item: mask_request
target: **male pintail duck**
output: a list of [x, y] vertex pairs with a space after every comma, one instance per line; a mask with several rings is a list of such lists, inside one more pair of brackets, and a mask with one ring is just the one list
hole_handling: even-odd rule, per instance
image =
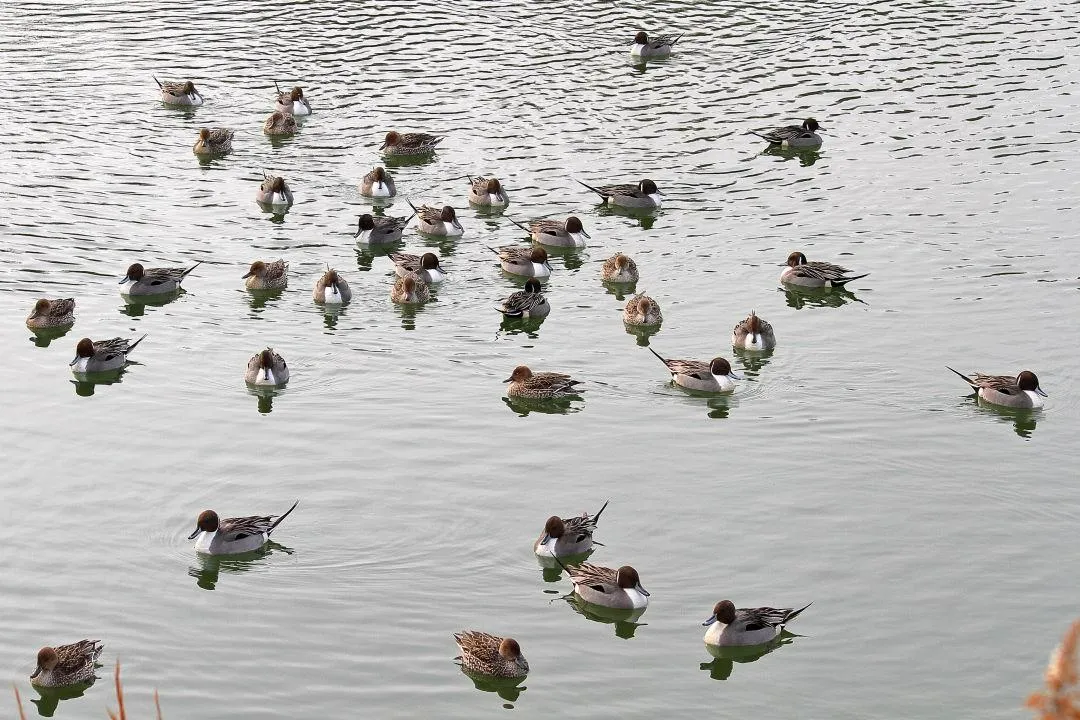
[[35, 303], [33, 311], [26, 319], [27, 328], [33, 330], [62, 328], [72, 325], [74, 321], [74, 314], [75, 302], [73, 298], [51, 300], [42, 298]]
[[463, 227], [457, 219], [455, 209], [448, 205], [441, 208], [425, 205], [418, 207], [414, 206], [410, 200], [409, 204], [418, 218], [418, 230], [426, 235], [455, 237], [463, 235]]
[[756, 350], [761, 351], [773, 349], [776, 343], [773, 329], [771, 324], [757, 316], [753, 310], [748, 317], [740, 322], [733, 328], [732, 343], [734, 347], [747, 350]]
[[420, 255], [394, 252], [388, 255], [395, 267], [395, 273], [399, 276], [403, 276], [409, 273], [417, 274], [426, 283], [430, 284], [440, 282], [445, 279], [446, 273], [441, 267], [439, 258], [434, 252], [427, 252]]
[[570, 216], [564, 221], [545, 219], [533, 220], [527, 226], [511, 219], [511, 222], [527, 232], [536, 243], [553, 247], [564, 247], [581, 248], [585, 247], [585, 239], [591, 237], [583, 228], [581, 220], [575, 216]]
[[411, 217], [407, 218], [388, 216], [374, 216], [370, 214], [364, 214], [358, 218], [358, 229], [354, 236], [358, 242], [371, 245], [396, 243], [401, 240], [403, 228], [407, 225]]
[[506, 273], [527, 277], [549, 277], [551, 273], [551, 268], [546, 250], [541, 247], [504, 246], [497, 249], [493, 248], [488, 248], [499, 256], [502, 268]]
[[430, 290], [426, 282], [416, 273], [408, 273], [403, 276], [397, 277], [391, 290], [390, 297], [393, 302], [399, 304], [424, 304], [430, 300]]
[[297, 124], [294, 116], [290, 114], [279, 111], [274, 111], [267, 118], [263, 126], [263, 131], [265, 135], [273, 137], [286, 136], [293, 135], [297, 130]]
[[631, 209], [655, 209], [661, 206], [661, 194], [652, 180], [644, 179], [637, 183], [617, 184], [594, 187], [578, 181], [583, 186], [602, 197], [603, 201], [611, 205]]
[[294, 200], [293, 195], [284, 178], [264, 172], [264, 179], [256, 194], [256, 201], [261, 204], [275, 206], [291, 206]]
[[188, 268], [171, 267], [167, 268], [145, 268], [141, 263], [135, 263], [129, 266], [125, 276], [119, 281], [122, 286], [120, 295], [135, 297], [161, 295], [174, 293], [180, 290], [182, 280], [197, 267], [202, 263], [200, 261]]
[[582, 563], [574, 567], [565, 568], [574, 586], [574, 592], [583, 600], [594, 605], [623, 610], [635, 610], [647, 608], [650, 594], [641, 585], [638, 572], [632, 566], [623, 566], [617, 569]]
[[661, 325], [663, 318], [659, 304], [652, 298], [644, 294], [637, 294], [628, 300], [625, 306], [623, 319], [625, 324], [632, 326], [647, 327]]
[[298, 505], [298, 500], [281, 516], [255, 516], [221, 519], [214, 510], [205, 510], [199, 514], [195, 530], [187, 539], [195, 541], [195, 552], [211, 555], [241, 554], [256, 551], [269, 542], [269, 537], [273, 531]]
[[709, 627], [703, 639], [707, 645], [722, 647], [765, 645], [778, 636], [786, 624], [795, 618], [811, 604], [796, 610], [789, 608], [776, 609], [771, 607], [745, 608], [736, 609], [734, 604], [729, 600], [722, 600], [714, 606], [713, 613], [702, 625]]
[[399, 133], [395, 131], [391, 131], [386, 134], [384, 141], [379, 149], [387, 156], [401, 156], [422, 155], [434, 152], [437, 144], [442, 141], [443, 137], [425, 133]]
[[822, 138], [815, 132], [821, 128], [814, 118], [808, 118], [799, 126], [791, 125], [772, 129], [764, 132], [749, 131], [753, 134], [766, 140], [771, 144], [794, 148], [816, 148], [822, 144]]
[[474, 178], [470, 177], [469, 182], [468, 200], [471, 204], [483, 207], [505, 207], [509, 202], [508, 197], [499, 180], [494, 177], [479, 176]]
[[852, 276], [847, 268], [825, 262], [808, 262], [805, 255], [800, 252], [792, 252], [787, 259], [787, 265], [780, 277], [780, 283], [812, 288], [835, 287], [843, 287], [846, 283], [868, 276], [865, 274]]
[[665, 359], [650, 347], [650, 351], [663, 362], [670, 372], [673, 380], [679, 386], [696, 391], [729, 393], [735, 390], [734, 380], [739, 380], [743, 378], [733, 372], [729, 363], [725, 358], [717, 357], [708, 362], [692, 360]]
[[114, 371], [123, 368], [127, 362], [127, 356], [146, 336], [145, 334], [133, 342], [129, 339], [119, 337], [95, 342], [88, 338], [81, 339], [77, 345], [75, 357], [69, 364], [75, 374], [85, 374]]
[[313, 299], [315, 303], [336, 304], [348, 303], [351, 299], [351, 290], [348, 284], [336, 270], [328, 268], [316, 281], [313, 292]]
[[201, 128], [198, 138], [193, 147], [193, 152], [198, 155], [209, 155], [224, 154], [232, 151], [232, 142], [234, 130], [226, 128]]
[[506, 395], [510, 397], [516, 397], [536, 399], [552, 399], [574, 397], [585, 391], [576, 387], [582, 381], [575, 380], [565, 374], [550, 372], [533, 373], [526, 365], [516, 366], [510, 377], [502, 382], [510, 384]]
[[528, 663], [522, 654], [518, 642], [511, 638], [505, 638], [474, 630], [454, 634], [454, 638], [462, 654], [454, 659], [465, 669], [479, 675], [501, 678], [524, 678], [529, 671]]
[[529, 278], [524, 285], [524, 289], [513, 293], [504, 300], [498, 309], [508, 318], [538, 318], [547, 316], [550, 311], [550, 305], [542, 293], [542, 287], [539, 281], [534, 278]]
[[304, 97], [304, 93], [302, 88], [298, 86], [293, 87], [290, 91], [284, 92], [275, 84], [277, 92], [275, 110], [294, 116], [307, 116], [311, 114], [312, 110], [308, 100]]
[[360, 185], [360, 194], [367, 197], [380, 198], [388, 198], [396, 195], [396, 186], [392, 177], [382, 166], [375, 167], [362, 178]]
[[586, 512], [580, 516], [563, 519], [558, 516], [550, 516], [545, 524], [544, 529], [534, 544], [534, 553], [541, 557], [570, 557], [583, 554], [591, 550], [594, 543], [593, 534], [596, 529], [598, 520], [608, 503], [606, 501], [598, 512], [591, 516]]
[[664, 35], [656, 36], [651, 40], [646, 32], [640, 30], [635, 36], [631, 44], [631, 55], [645, 59], [665, 58], [669, 56], [676, 42], [680, 39], [681, 35], [674, 36]]
[[271, 348], [266, 348], [253, 356], [247, 363], [244, 378], [246, 383], [259, 386], [281, 386], [288, 382], [290, 375], [289, 369], [282, 356]]
[[634, 260], [622, 253], [618, 253], [605, 261], [602, 267], [601, 274], [602, 281], [613, 283], [636, 283], [639, 279], [639, 274], [637, 266]]
[[31, 684], [38, 687], [59, 687], [92, 683], [95, 679], [95, 664], [104, 647], [99, 640], [82, 640], [72, 644], [43, 648], [38, 652], [36, 669], [30, 677]]
[[995, 376], [976, 373], [969, 377], [948, 366], [946, 367], [963, 379], [976, 393], [979, 398], [988, 403], [1009, 408], [1028, 409], [1042, 408], [1047, 394], [1040, 388], [1037, 376], [1031, 370], [1023, 370], [1015, 378], [1008, 376]]
[[282, 259], [269, 263], [260, 260], [252, 263], [247, 273], [242, 276], [245, 281], [245, 287], [249, 290], [274, 290], [286, 288], [288, 282], [287, 275], [288, 264]]
[[161, 102], [167, 105], [186, 107], [197, 107], [202, 105], [204, 100], [192, 81], [168, 82], [162, 82], [154, 78], [161, 92]]

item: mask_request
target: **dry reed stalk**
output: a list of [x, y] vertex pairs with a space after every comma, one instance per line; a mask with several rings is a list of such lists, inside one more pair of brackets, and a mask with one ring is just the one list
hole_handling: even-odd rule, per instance
[[21, 701], [21, 697], [17, 686], [13, 684], [13, 687], [17, 703], [19, 714], [19, 720], [26, 720], [23, 708]]
[[1027, 699], [1026, 706], [1038, 713], [1039, 720], [1080, 720], [1080, 690], [1077, 686], [1078, 677], [1077, 664], [1077, 648], [1080, 643], [1080, 619], [1073, 623], [1052, 655], [1045, 674], [1046, 691], [1033, 693]]
[[114, 714], [111, 710], [107, 710], [110, 720], [126, 720], [126, 712], [124, 704], [121, 680], [120, 679], [120, 661], [117, 660], [115, 672], [115, 683], [118, 705], [118, 714]]

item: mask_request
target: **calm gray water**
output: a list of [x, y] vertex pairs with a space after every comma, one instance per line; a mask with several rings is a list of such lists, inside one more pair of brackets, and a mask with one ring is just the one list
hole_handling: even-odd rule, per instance
[[[39, 646], [92, 637], [106, 642], [103, 675], [121, 658], [132, 717], [148, 716], [158, 687], [166, 717], [494, 717], [509, 699], [476, 689], [454, 664], [453, 631], [474, 627], [518, 638], [533, 669], [513, 707], [520, 717], [952, 717], [1012, 718], [1040, 678], [1048, 653], [1077, 611], [1078, 305], [1077, 5], [1065, 2], [823, 2], [769, 7], [747, 2], [574, 3], [349, 4], [7, 3], [0, 4], [0, 67], [7, 87], [0, 182], [0, 345], [6, 351], [0, 441], [0, 679], [36, 699], [27, 682]], [[366, 204], [355, 187], [389, 128], [447, 133], [434, 162], [397, 170], [398, 187], [418, 201], [457, 205], [467, 235], [439, 248], [450, 276], [432, 305], [408, 314], [389, 303], [390, 261], [358, 251], [350, 235]], [[581, 215], [593, 240], [584, 252], [554, 259], [550, 317], [533, 333], [502, 327], [492, 304], [515, 288], [484, 247], [521, 240], [508, 220], [466, 208], [464, 173], [496, 173], [511, 193], [510, 217]], [[594, 511], [608, 498], [593, 562], [636, 565], [653, 600], [637, 629], [591, 621], [560, 598], [567, 581], [546, 582], [530, 551], [546, 516]], [[669, 386], [663, 367], [621, 326], [622, 301], [598, 283], [599, 265], [617, 249], [633, 255], [666, 320], [650, 345], [668, 356], [728, 356], [747, 379], [729, 399], [692, 398]], [[741, 605], [812, 605], [791, 628], [803, 635], [752, 663], [710, 662], [700, 623], [724, 596]], [[196, 558], [186, 537], [204, 507], [226, 515], [279, 512], [301, 499], [265, 558], [216, 564]], [[1042, 413], [1014, 415], [978, 407], [944, 365], [999, 374], [1034, 369], [1051, 397]], [[588, 392], [564, 414], [520, 412], [503, 401], [503, 379], [520, 362], [586, 379]], [[832, 302], [808, 302], [777, 287], [782, 261], [794, 249], [871, 274]], [[149, 333], [119, 384], [74, 385], [68, 366], [77, 339]], [[116, 282], [129, 264], [178, 265], [199, 261], [180, 299], [162, 307], [126, 308]], [[664, 210], [644, 221], [601, 210], [573, 178], [596, 184], [645, 177], [666, 192]], [[277, 81], [303, 84], [316, 112], [294, 139], [273, 145], [260, 133]], [[826, 143], [818, 156], [769, 155], [746, 130], [812, 116], [822, 121]], [[40, 296], [78, 298], [76, 327], [52, 344], [35, 344], [22, 321]], [[269, 404], [241, 382], [248, 356], [270, 343], [288, 359], [294, 378]], [[753, 308], [775, 326], [780, 345], [767, 359], [733, 358], [729, 330]], [[252, 301], [239, 278], [254, 258], [289, 260], [292, 285], [276, 300]], [[626, 41], [640, 28], [686, 33], [671, 61], [640, 70], [629, 62]], [[327, 262], [344, 272], [357, 297], [340, 316], [328, 318], [310, 301], [311, 284]], [[261, 212], [252, 197], [265, 169], [287, 175], [298, 201], [282, 220]], [[195, 79], [208, 102], [192, 114], [162, 108], [151, 76]], [[202, 166], [189, 149], [203, 124], [235, 127], [234, 153]], [[56, 718], [103, 718], [112, 688], [104, 681], [55, 709]], [[410, 227], [405, 249], [425, 244]], [[387, 212], [409, 214], [402, 198]]]

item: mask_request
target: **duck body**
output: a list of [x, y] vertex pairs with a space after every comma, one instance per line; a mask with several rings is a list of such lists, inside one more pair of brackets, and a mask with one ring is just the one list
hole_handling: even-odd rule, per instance
[[455, 634], [454, 638], [462, 654], [456, 658], [464, 669], [476, 674], [495, 678], [518, 679], [523, 678], [529, 673], [529, 666], [515, 640], [473, 630]]
[[755, 312], [751, 312], [750, 316], [740, 322], [734, 327], [732, 335], [732, 343], [734, 347], [745, 350], [758, 351], [765, 351], [773, 349], [776, 344], [775, 335], [772, 327], [769, 323], [757, 316]]
[[120, 337], [99, 341], [92, 341], [88, 338], [81, 339], [77, 346], [75, 358], [69, 363], [74, 373], [79, 374], [87, 374], [109, 372], [121, 369], [127, 364], [127, 356], [146, 336], [145, 334], [134, 341]]
[[31, 684], [36, 687], [53, 688], [93, 683], [96, 678], [95, 667], [104, 647], [99, 640], [82, 640], [71, 644], [42, 648], [38, 654], [37, 667], [30, 677]]
[[646, 32], [639, 31], [631, 44], [631, 55], [643, 59], [660, 59], [669, 57], [675, 44], [681, 36], [661, 35], [650, 38]]
[[131, 297], [143, 297], [165, 295], [176, 293], [181, 289], [181, 281], [199, 265], [201, 261], [188, 268], [173, 267], [169, 268], [145, 268], [139, 263], [132, 264], [125, 275], [121, 280], [121, 295]]
[[678, 386], [695, 391], [717, 393], [732, 393], [736, 388], [734, 380], [743, 379], [733, 372], [728, 361], [720, 356], [708, 362], [692, 360], [665, 359], [650, 347], [652, 353], [665, 364], [671, 374], [672, 380]]
[[644, 179], [636, 183], [616, 184], [594, 187], [578, 181], [582, 185], [602, 197], [604, 203], [632, 210], [654, 210], [660, 208], [662, 200], [661, 194], [652, 180]]
[[525, 284], [524, 289], [513, 293], [504, 300], [499, 308], [505, 317], [513, 319], [522, 318], [539, 318], [546, 317], [550, 312], [550, 305], [542, 293], [542, 287], [536, 278], [530, 278]]
[[644, 610], [648, 605], [650, 594], [642, 587], [636, 570], [628, 565], [617, 569], [582, 563], [567, 570], [574, 585], [574, 592], [587, 603], [617, 610]]
[[254, 386], [279, 387], [284, 385], [289, 381], [290, 371], [282, 356], [271, 348], [267, 348], [253, 356], [249, 361], [246, 367], [244, 377], [245, 382]]
[[200, 106], [205, 102], [202, 96], [191, 81], [168, 82], [162, 82], [154, 78], [161, 92], [161, 102], [167, 105], [177, 107], [196, 107]]
[[1044, 407], [1047, 393], [1041, 389], [1037, 376], [1031, 370], [1023, 370], [1016, 377], [988, 375], [977, 373], [967, 376], [950, 367], [947, 368], [963, 379], [977, 395], [980, 400], [996, 406], [1017, 409], [1038, 409]]
[[779, 609], [767, 607], [735, 609], [734, 604], [728, 600], [717, 602], [712, 615], [702, 624], [708, 627], [704, 637], [705, 644], [716, 647], [733, 647], [761, 645], [771, 642], [780, 634], [786, 624], [794, 619], [810, 605], [795, 610], [788, 608]]
[[360, 184], [360, 194], [366, 197], [377, 198], [389, 198], [393, 197], [397, 194], [395, 182], [391, 176], [383, 167], [379, 166], [374, 168], [363, 177]]
[[65, 328], [74, 324], [75, 299], [71, 298], [57, 299], [48, 299], [42, 298], [36, 302], [33, 310], [26, 320], [26, 327], [31, 330], [44, 330]]
[[775, 128], [764, 132], [750, 131], [773, 145], [798, 149], [810, 149], [822, 146], [822, 139], [816, 132], [820, 127], [817, 121], [812, 118], [807, 118], [801, 126], [792, 125]]
[[252, 516], [236, 518], [219, 519], [215, 511], [207, 510], [199, 515], [195, 531], [189, 536], [189, 540], [195, 540], [195, 551], [207, 555], [231, 555], [253, 552], [260, 549], [268, 543], [272, 532], [298, 505], [298, 501], [283, 514], [279, 516]]

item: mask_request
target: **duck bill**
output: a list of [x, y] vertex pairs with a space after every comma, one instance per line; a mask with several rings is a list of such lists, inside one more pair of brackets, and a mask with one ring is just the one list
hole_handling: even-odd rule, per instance
[[636, 588], [636, 590], [644, 596], [649, 598], [650, 594], [647, 590], [646, 590], [639, 584], [638, 584]]
[[380, 145], [379, 149], [380, 151], [385, 149], [387, 148], [387, 144], [385, 141]]
[[505, 383], [509, 383], [512, 382], [513, 378], [511, 377], [512, 378], [508, 378], [501, 382]]
[[80, 358], [78, 355], [69, 363], [69, 366], [73, 367], [74, 366], [79, 362]]
[[583, 228], [580, 232], [580, 234], [584, 237], [588, 239], [591, 239], [591, 235], [586, 231]]
[[192, 540], [194, 539], [202, 532], [200, 528], [197, 527], [188, 537], [188, 540]]
[[30, 677], [31, 681], [32, 680], [38, 677], [42, 671], [42, 667], [38, 666]]
[[120, 279], [118, 284], [122, 285], [132, 280], [129, 276], [126, 276]]
[[455, 228], [463, 232], [463, 227], [460, 223], [455, 217], [451, 222]]
[[729, 378], [735, 380], [743, 380], [743, 377], [737, 374], [733, 371], [726, 376]]
[[1040, 388], [1037, 387], [1035, 390], [1036, 393], [1042, 397], [1048, 397], [1047, 393]]
[[702, 623], [702, 626], [709, 626], [717, 621], [716, 614], [710, 616], [707, 620]]
[[249, 271], [242, 276], [241, 275], [241, 279], [246, 279], [254, 275], [252, 274], [255, 274]]

